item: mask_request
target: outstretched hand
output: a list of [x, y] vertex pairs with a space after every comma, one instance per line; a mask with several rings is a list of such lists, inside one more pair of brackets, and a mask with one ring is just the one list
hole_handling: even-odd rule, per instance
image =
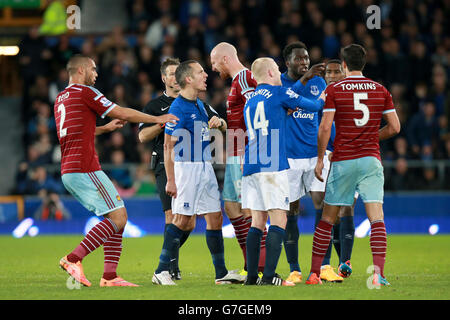
[[113, 120], [106, 124], [104, 127], [107, 132], [110, 132], [118, 129], [123, 128], [123, 126], [128, 122], [123, 120], [117, 119], [113, 119]]
[[319, 63], [314, 65], [301, 77], [300, 81], [301, 81], [303, 85], [315, 76], [317, 76], [324, 77], [325, 69], [325, 63]]
[[168, 122], [170, 122], [176, 124], [179, 119], [179, 118], [174, 115], [170, 114], [166, 114], [157, 117], [158, 122], [156, 123], [164, 124]]

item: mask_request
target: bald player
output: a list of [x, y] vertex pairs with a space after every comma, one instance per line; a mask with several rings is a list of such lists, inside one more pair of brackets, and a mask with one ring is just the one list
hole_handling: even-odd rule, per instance
[[[293, 282], [283, 280], [275, 272], [281, 252], [289, 207], [289, 184], [288, 173], [289, 165], [286, 152], [286, 123], [288, 115], [288, 110], [294, 111], [300, 108], [316, 113], [323, 105], [323, 94], [319, 100], [311, 100], [298, 95], [289, 88], [281, 86], [280, 72], [278, 66], [272, 58], [259, 58], [252, 63], [252, 71], [258, 84], [252, 96], [247, 102], [244, 109], [244, 115], [249, 141], [245, 148], [245, 159], [243, 167], [242, 192], [242, 208], [251, 210], [252, 222], [247, 238], [248, 275], [245, 285], [255, 285], [295, 286]], [[257, 269], [257, 264], [259, 260], [259, 250], [264, 228], [270, 216], [270, 225], [266, 241], [266, 253], [265, 266], [262, 278], [258, 278]]]
[[[226, 147], [227, 151], [227, 159], [222, 197], [224, 201], [225, 212], [234, 228], [237, 240], [242, 250], [245, 262], [244, 269], [247, 270], [246, 243], [247, 233], [251, 226], [252, 220], [249, 210], [243, 210], [241, 206], [241, 189], [242, 177], [241, 166], [242, 160], [245, 150], [246, 138], [245, 133], [246, 129], [244, 120], [243, 109], [246, 102], [254, 90], [257, 84], [250, 71], [238, 59], [236, 48], [232, 45], [226, 42], [221, 42], [213, 48], [210, 55], [212, 70], [219, 73], [222, 79], [232, 78], [231, 88], [227, 100], [227, 123], [228, 127], [226, 135], [227, 143]], [[261, 250], [259, 266], [259, 271], [263, 271], [265, 256], [265, 242], [267, 231], [265, 228], [261, 246]]]

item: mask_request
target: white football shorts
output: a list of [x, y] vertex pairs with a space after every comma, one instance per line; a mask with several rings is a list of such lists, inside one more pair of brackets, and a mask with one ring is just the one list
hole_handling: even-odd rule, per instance
[[267, 211], [273, 209], [289, 210], [289, 183], [287, 170], [272, 172], [258, 172], [242, 178], [242, 208], [261, 211]]
[[204, 214], [217, 212], [221, 212], [220, 194], [217, 181], [213, 167], [209, 162], [176, 162], [174, 164], [175, 183], [177, 188], [177, 197], [172, 199], [172, 210], [173, 214], [179, 214], [191, 216], [195, 214]]

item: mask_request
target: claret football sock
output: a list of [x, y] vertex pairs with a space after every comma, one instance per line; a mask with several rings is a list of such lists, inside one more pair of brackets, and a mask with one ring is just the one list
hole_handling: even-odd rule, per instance
[[320, 220], [315, 229], [313, 239], [312, 254], [311, 273], [315, 273], [316, 275], [320, 275], [320, 268], [322, 264], [322, 261], [328, 249], [331, 239], [331, 233], [333, 225], [323, 220]]
[[123, 234], [124, 228], [122, 230], [114, 234], [105, 242], [103, 246], [104, 252], [104, 270], [103, 279], [108, 280], [114, 280], [117, 276], [116, 272], [117, 268], [120, 258], [122, 250], [122, 244]]
[[246, 247], [246, 240], [248, 232], [251, 226], [251, 216], [249, 220], [245, 216], [241, 216], [236, 218], [231, 218], [229, 219], [234, 228], [236, 238], [243, 253], [245, 264], [244, 268], [246, 269], [247, 264]]
[[177, 256], [177, 251], [179, 250], [180, 240], [183, 231], [173, 224], [169, 224], [166, 228], [164, 235], [164, 241], [159, 260], [159, 265], [155, 272], [157, 275], [163, 271], [169, 271], [170, 267], [170, 260], [175, 256]]
[[224, 277], [228, 272], [228, 271], [225, 265], [224, 254], [224, 246], [223, 239], [222, 230], [206, 230], [206, 240], [209, 251], [210, 251], [216, 275], [215, 276], [216, 279], [220, 279]]
[[380, 274], [384, 279], [384, 269], [386, 252], [387, 244], [387, 238], [385, 225], [383, 220], [372, 221], [371, 225], [370, 244], [373, 257], [373, 263], [376, 268], [375, 272]]
[[286, 255], [286, 257], [290, 267], [290, 272], [296, 271], [301, 272], [298, 259], [298, 244], [299, 238], [298, 219], [298, 215], [288, 215], [287, 220], [284, 239], [283, 239]]
[[78, 247], [76, 247], [68, 257], [69, 262], [76, 263], [77, 261], [81, 261], [84, 257], [102, 245], [114, 234], [118, 232], [118, 229], [114, 222], [108, 218], [106, 218], [98, 223], [88, 232], [86, 236], [83, 240]]

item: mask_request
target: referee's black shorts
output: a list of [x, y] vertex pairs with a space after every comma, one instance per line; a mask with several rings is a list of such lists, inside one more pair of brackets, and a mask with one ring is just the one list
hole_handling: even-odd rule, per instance
[[157, 187], [162, 206], [163, 211], [166, 211], [171, 209], [172, 198], [168, 195], [167, 194], [165, 189], [166, 187], [167, 179], [164, 164], [163, 162], [157, 161], [154, 171]]

